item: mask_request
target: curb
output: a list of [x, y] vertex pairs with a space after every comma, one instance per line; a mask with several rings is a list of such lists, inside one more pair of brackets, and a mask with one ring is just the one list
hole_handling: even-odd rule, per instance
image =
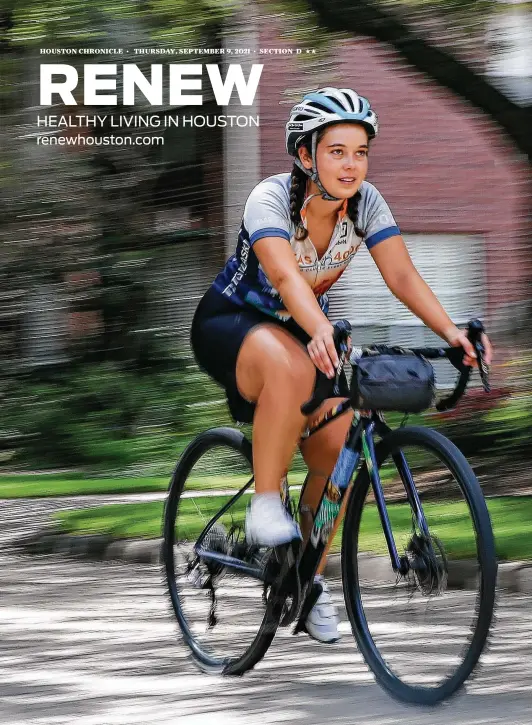
[[[497, 580], [498, 588], [512, 593], [525, 594], [532, 594], [532, 561], [514, 561], [498, 563]], [[359, 570], [361, 578], [378, 585], [384, 586], [396, 585], [396, 576], [390, 568], [390, 563], [387, 557], [367, 555], [360, 555], [359, 560]], [[448, 576], [448, 587], [452, 589], [469, 589], [476, 576], [477, 568], [477, 562], [470, 560], [450, 561]], [[340, 578], [342, 574], [341, 569], [341, 555], [331, 555], [328, 559], [325, 572], [327, 576]]]
[[[102, 561], [117, 561], [147, 564], [161, 564], [161, 555], [162, 539], [132, 540], [117, 540], [101, 535], [74, 536], [50, 530], [46, 530], [14, 542], [14, 547], [29, 554], [56, 554]], [[497, 584], [499, 588], [511, 593], [532, 594], [532, 561], [501, 562], [498, 566]], [[388, 557], [365, 555], [359, 558], [359, 568], [362, 578], [366, 578], [381, 586], [396, 584], [396, 578], [391, 570]], [[448, 577], [448, 586], [453, 589], [468, 589], [476, 570], [476, 563], [469, 560], [453, 562]], [[341, 578], [341, 558], [338, 553], [328, 556], [325, 575], [332, 578]]]
[[161, 551], [162, 539], [130, 540], [117, 540], [105, 535], [84, 535], [76, 536], [57, 532], [53, 530], [46, 530], [14, 542], [14, 547], [26, 553], [35, 555], [56, 554], [102, 561], [124, 561], [133, 563], [154, 564], [161, 563]]

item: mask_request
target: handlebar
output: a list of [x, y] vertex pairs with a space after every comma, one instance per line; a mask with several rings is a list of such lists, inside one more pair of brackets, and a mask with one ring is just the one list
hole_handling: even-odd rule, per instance
[[[445, 350], [446, 356], [455, 367], [461, 372], [454, 390], [448, 397], [440, 401], [436, 405], [436, 410], [441, 411], [449, 410], [455, 406], [464, 393], [471, 375], [472, 367], [463, 364], [463, 348], [449, 348]], [[485, 392], [489, 393], [491, 389], [489, 382], [489, 371], [484, 358], [485, 349], [480, 339], [484, 330], [484, 326], [480, 320], [474, 319], [469, 322], [467, 336], [474, 348], [477, 358], [479, 371], [481, 379]]]
[[[413, 354], [430, 359], [436, 359], [447, 358], [460, 374], [454, 389], [450, 395], [436, 404], [436, 409], [441, 412], [453, 408], [464, 394], [471, 375], [472, 368], [463, 363], [464, 351], [462, 347], [432, 348], [405, 348], [397, 346], [374, 345], [358, 351], [351, 359], [356, 365], [356, 359], [368, 354]], [[300, 407], [303, 415], [309, 415], [317, 409], [326, 398], [338, 396], [347, 397], [349, 393], [345, 389], [341, 376], [347, 356], [348, 342], [351, 332], [351, 325], [348, 320], [340, 320], [333, 325], [334, 329], [333, 336], [339, 356], [339, 362], [334, 379], [329, 379], [322, 372], [318, 370], [316, 386], [312, 398]], [[479, 372], [484, 389], [487, 393], [491, 391], [489, 380], [489, 369], [485, 362], [485, 351], [482, 341], [482, 335], [484, 331], [483, 323], [477, 319], [469, 320], [467, 328], [467, 336], [474, 348], [477, 358]]]

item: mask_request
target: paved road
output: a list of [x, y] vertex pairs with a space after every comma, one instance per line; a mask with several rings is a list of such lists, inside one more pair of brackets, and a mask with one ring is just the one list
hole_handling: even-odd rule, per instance
[[[47, 557], [21, 557], [8, 548], [13, 534], [38, 523], [59, 503], [2, 503], [2, 548], [0, 562], [0, 722], [12, 725], [118, 725], [178, 723], [182, 725], [264, 725], [275, 723], [320, 725], [324, 723], [388, 725], [404, 720], [413, 725], [471, 725], [499, 723], [529, 725], [532, 720], [532, 598], [511, 596], [501, 598], [493, 641], [480, 672], [463, 695], [438, 709], [428, 710], [397, 705], [374, 684], [343, 624], [344, 639], [335, 646], [321, 646], [302, 636], [295, 638], [284, 632], [276, 640], [262, 664], [250, 674], [238, 680], [201, 675], [188, 660], [166, 605], [159, 567], [110, 563], [102, 564]], [[375, 615], [385, 624], [388, 616], [383, 601], [374, 600]], [[445, 647], [450, 634], [442, 630], [440, 646]], [[335, 599], [340, 602], [339, 586], [332, 586]]]

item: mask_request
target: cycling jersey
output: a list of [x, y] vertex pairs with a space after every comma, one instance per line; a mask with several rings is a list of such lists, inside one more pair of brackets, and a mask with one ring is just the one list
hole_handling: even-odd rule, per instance
[[[400, 232], [389, 208], [379, 191], [371, 183], [364, 181], [360, 187], [361, 198], [358, 205], [358, 226], [365, 235], [362, 239], [356, 235], [354, 225], [347, 213], [347, 199], [339, 211], [336, 224], [326, 252], [320, 259], [310, 238], [298, 241], [295, 237], [296, 228], [290, 217], [290, 173], [285, 173], [269, 177], [258, 184], [248, 197], [243, 214], [236, 251], [214, 281], [213, 287], [239, 306], [251, 305], [265, 313], [283, 320], [288, 320], [291, 316], [285, 308], [281, 297], [268, 279], [253, 250], [254, 243], [264, 237], [281, 237], [289, 242], [297, 259], [301, 272], [316, 296], [322, 310], [328, 314], [328, 298], [326, 292], [341, 275], [356, 253], [363, 240], [368, 248]], [[306, 207], [311, 197], [306, 198], [301, 211], [302, 222], [306, 228]]]

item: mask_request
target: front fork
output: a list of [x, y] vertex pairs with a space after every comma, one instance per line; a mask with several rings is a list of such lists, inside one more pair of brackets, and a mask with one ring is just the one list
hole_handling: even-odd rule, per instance
[[[374, 442], [373, 433], [376, 428], [376, 423], [372, 420], [363, 423], [362, 440], [362, 447], [380, 519], [392, 564], [393, 570], [404, 576], [409, 571], [410, 565], [407, 556], [399, 556], [395, 542], [391, 523], [388, 513], [383, 489], [379, 474]], [[391, 455], [405, 489], [406, 495], [420, 530], [427, 540], [430, 541], [430, 534], [416, 487], [409, 467], [403, 452], [400, 450]], [[380, 433], [385, 434], [391, 430], [384, 424], [379, 421], [378, 428]]]

